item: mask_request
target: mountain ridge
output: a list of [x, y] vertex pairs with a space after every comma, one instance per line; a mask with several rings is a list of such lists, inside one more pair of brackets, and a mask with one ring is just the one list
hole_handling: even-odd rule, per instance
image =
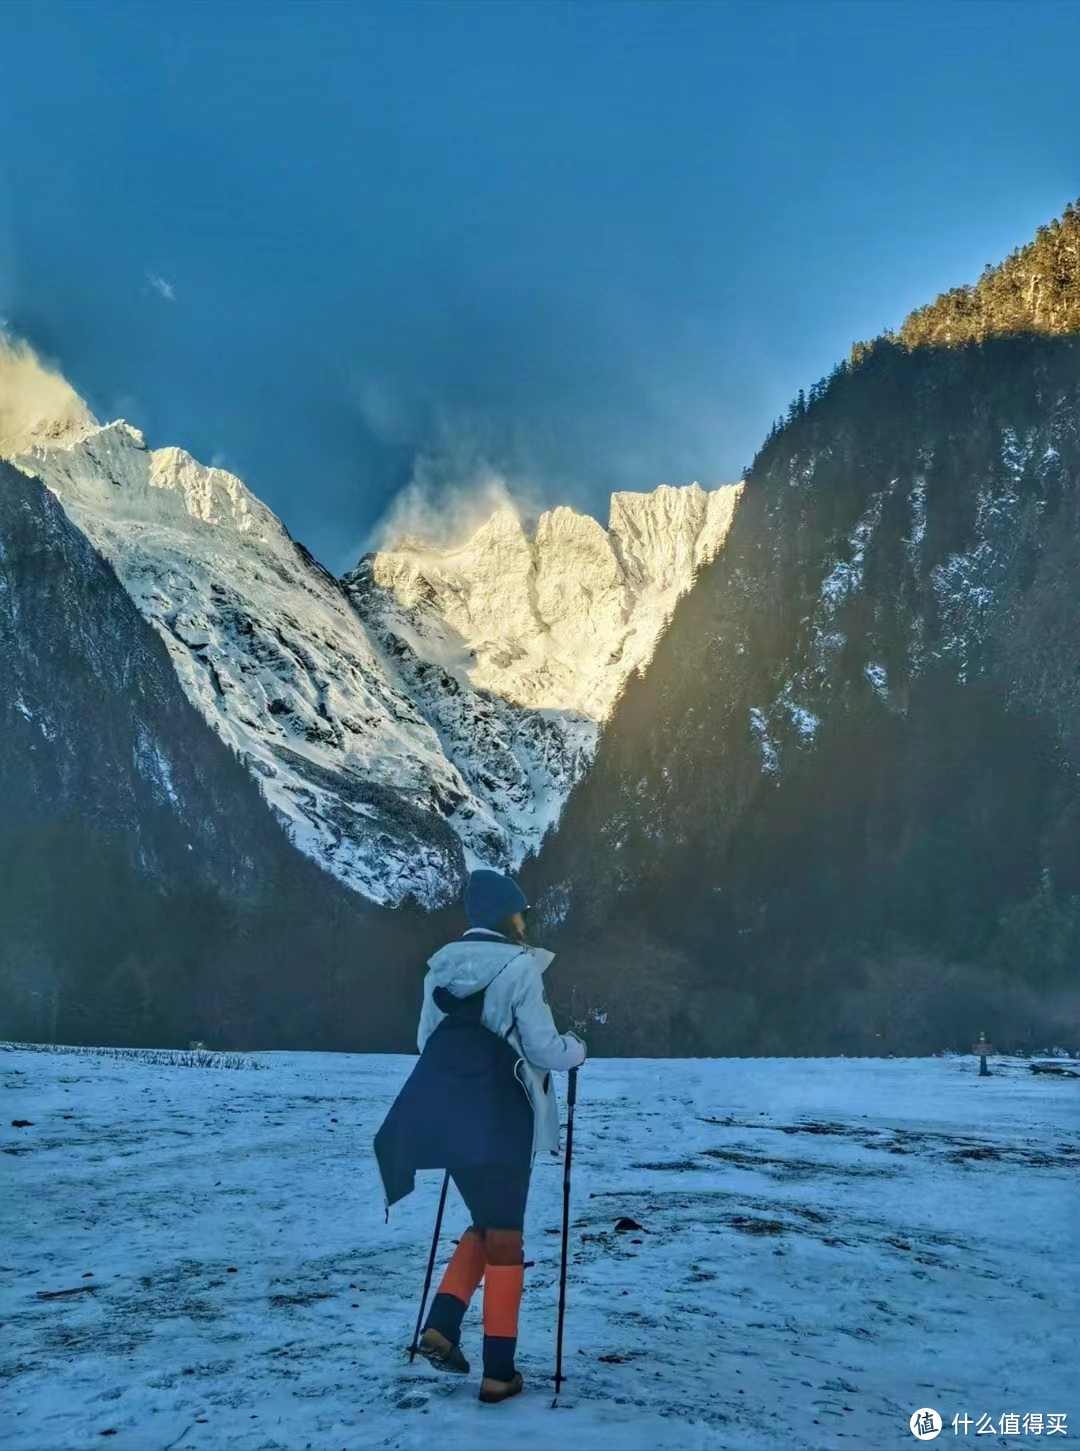
[[473, 650], [472, 683], [525, 707], [581, 711], [599, 723], [606, 720], [628, 675], [646, 664], [675, 604], [723, 544], [742, 490], [739, 484], [706, 491], [697, 482], [679, 489], [664, 484], [647, 494], [616, 492], [611, 495], [608, 526], [563, 505], [541, 514], [530, 534], [510, 507], [500, 509], [465, 543], [444, 550], [414, 542], [365, 557], [371, 577], [414, 626], [422, 606], [466, 640]]
[[[1061, 216], [1040, 227], [1035, 238], [1015, 250], [999, 264], [987, 264], [977, 282], [950, 289], [930, 303], [911, 312], [896, 332], [887, 331], [879, 341], [900, 343], [903, 347], [952, 346], [1023, 333], [1057, 336], [1080, 330], [1080, 201], [1066, 205]], [[857, 344], [852, 354], [856, 359], [875, 343]]]
[[[293, 844], [370, 901], [393, 905], [412, 898], [432, 909], [453, 900], [474, 864], [513, 870], [538, 847], [592, 758], [601, 725], [628, 676], [647, 662], [678, 596], [722, 543], [739, 498], [740, 485], [708, 493], [697, 486], [612, 497], [613, 532], [565, 507], [542, 514], [531, 542], [514, 516], [499, 511], [452, 552], [428, 545], [377, 552], [340, 581], [324, 569], [240, 480], [175, 448], [149, 449], [140, 431], [121, 421], [99, 425], [68, 388], [59, 431], [36, 411], [20, 434], [19, 466], [41, 478], [110, 563], [144, 615], [163, 638], [188, 697], [247, 765]], [[597, 629], [592, 589], [598, 559], [603, 563], [606, 629]], [[444, 589], [454, 554], [469, 567]]]

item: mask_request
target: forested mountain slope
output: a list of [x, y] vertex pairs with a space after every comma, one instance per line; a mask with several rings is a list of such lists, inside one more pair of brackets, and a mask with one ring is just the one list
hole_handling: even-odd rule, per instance
[[1062, 217], [1038, 229], [1037, 237], [996, 266], [988, 264], [977, 283], [951, 290], [907, 317], [897, 336], [905, 346], [953, 344], [1026, 332], [1047, 335], [1060, 335], [1080, 330], [1080, 202], [1066, 207]]
[[1080, 879], [1080, 337], [1009, 328], [1001, 336], [944, 347], [878, 339], [796, 405], [756, 458], [725, 550], [681, 604], [645, 678], [632, 681], [603, 739], [596, 762], [530, 877], [547, 934], [562, 953], [564, 991], [577, 1016], [599, 1011], [593, 1039], [622, 1052], [922, 1051], [969, 1044], [980, 1030], [1018, 1044], [1077, 1034]]

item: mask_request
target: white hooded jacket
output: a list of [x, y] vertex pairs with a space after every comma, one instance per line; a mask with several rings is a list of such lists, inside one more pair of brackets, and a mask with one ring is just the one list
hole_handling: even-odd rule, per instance
[[485, 994], [482, 1022], [485, 1027], [507, 1040], [519, 1055], [515, 1071], [531, 1102], [534, 1118], [533, 1152], [558, 1152], [560, 1141], [558, 1105], [550, 1073], [578, 1067], [586, 1058], [585, 1044], [573, 1033], [558, 1034], [544, 992], [542, 976], [555, 954], [519, 944], [490, 931], [474, 930], [461, 939], [444, 946], [429, 959], [417, 1042], [420, 1053], [445, 1016], [433, 1001], [433, 992], [442, 985], [455, 997], [464, 998], [483, 990]]

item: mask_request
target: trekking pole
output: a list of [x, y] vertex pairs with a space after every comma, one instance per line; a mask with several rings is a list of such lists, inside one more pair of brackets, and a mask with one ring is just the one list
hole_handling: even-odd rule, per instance
[[557, 1334], [557, 1360], [555, 1378], [555, 1394], [551, 1408], [556, 1407], [562, 1381], [563, 1334], [565, 1310], [572, 1152], [574, 1110], [576, 1101], [577, 1067], [569, 1070], [567, 1133], [563, 1186], [563, 1221], [561, 1255], [560, 1285]]
[[409, 1364], [413, 1363], [418, 1347], [422, 1324], [435, 1263], [450, 1175], [448, 1169], [444, 1176], [424, 1286], [422, 1299], [411, 1346], [409, 1352]]

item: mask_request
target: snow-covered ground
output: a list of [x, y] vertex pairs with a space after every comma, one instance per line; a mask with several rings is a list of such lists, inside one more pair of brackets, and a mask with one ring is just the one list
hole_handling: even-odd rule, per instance
[[[851, 1060], [595, 1061], [582, 1070], [577, 1114], [565, 1390], [551, 1410], [562, 1176], [555, 1160], [537, 1166], [526, 1231], [527, 1273], [519, 1358], [528, 1393], [501, 1408], [478, 1405], [475, 1383], [405, 1362], [435, 1213], [439, 1175], [427, 1174], [386, 1225], [370, 1142], [410, 1063], [405, 1057], [258, 1054], [262, 1072], [165, 1066], [103, 1056], [10, 1051], [0, 1054], [5, 1097], [2, 1215], [4, 1443], [12, 1451], [109, 1445], [120, 1448], [583, 1447], [887, 1447], [913, 1444], [908, 1422], [915, 1408], [935, 1406], [954, 1445], [953, 1415], [984, 1416], [1065, 1413], [1069, 1436], [1080, 1434], [1076, 1339], [1080, 1245], [1080, 1080], [1034, 1076], [1016, 1060], [980, 1081], [973, 1060]], [[467, 1220], [451, 1194], [442, 1257]], [[466, 1321], [465, 1349], [479, 1360], [478, 1306]], [[1026, 1439], [995, 1434], [980, 1447]], [[624, 1215], [641, 1231], [614, 1229]]]

